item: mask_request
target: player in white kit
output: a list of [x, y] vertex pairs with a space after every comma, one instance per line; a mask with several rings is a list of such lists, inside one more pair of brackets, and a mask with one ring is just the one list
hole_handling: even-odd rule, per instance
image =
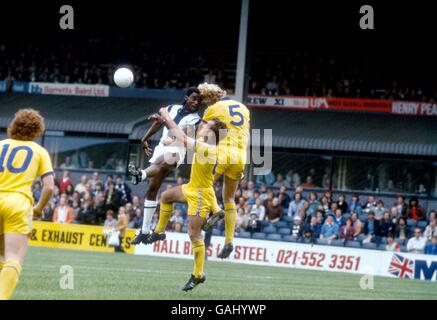
[[[128, 169], [131, 176], [133, 184], [138, 184], [148, 178], [149, 185], [145, 195], [143, 222], [141, 230], [131, 242], [134, 246], [142, 243], [146, 244], [165, 239], [165, 234], [155, 234], [151, 232], [151, 222], [158, 203], [157, 198], [162, 182], [171, 170], [178, 167], [184, 161], [186, 150], [183, 145], [179, 146], [164, 146], [163, 141], [168, 137], [168, 129], [159, 121], [160, 117], [156, 115], [152, 115], [149, 119], [154, 121], [152, 125], [142, 139], [143, 149], [146, 155], [150, 155], [152, 150], [149, 146], [148, 140], [164, 126], [163, 132], [159, 143], [154, 150], [153, 155], [149, 161], [151, 165], [143, 170], [130, 163]], [[197, 87], [192, 87], [187, 90], [183, 105], [169, 105], [167, 108], [174, 122], [189, 135], [194, 135], [196, 127], [201, 121], [198, 111], [200, 104], [200, 93]], [[152, 239], [149, 237], [162, 237], [159, 239]]]

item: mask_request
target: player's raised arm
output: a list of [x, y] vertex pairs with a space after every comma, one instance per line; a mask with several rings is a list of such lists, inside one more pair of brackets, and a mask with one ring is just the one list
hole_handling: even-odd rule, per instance
[[154, 135], [162, 128], [163, 124], [159, 119], [159, 115], [153, 114], [155, 115], [150, 116], [146, 119], [150, 120], [154, 121], [151, 126], [141, 140], [142, 145], [144, 151], [147, 156], [151, 156], [152, 149], [149, 147], [148, 140]]
[[194, 139], [188, 137], [186, 133], [180, 128], [178, 126], [171, 117], [167, 109], [168, 108], [161, 108], [159, 112], [164, 124], [171, 132], [175, 137], [177, 140], [182, 141], [187, 147], [188, 148], [193, 148], [194, 144], [195, 144]]

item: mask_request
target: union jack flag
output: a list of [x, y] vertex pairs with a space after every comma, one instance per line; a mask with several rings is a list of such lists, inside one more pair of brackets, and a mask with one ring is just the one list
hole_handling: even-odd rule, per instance
[[400, 278], [407, 278], [411, 279], [414, 278], [414, 260], [409, 259], [402, 256], [398, 254], [393, 254], [391, 262], [389, 266], [388, 272]]

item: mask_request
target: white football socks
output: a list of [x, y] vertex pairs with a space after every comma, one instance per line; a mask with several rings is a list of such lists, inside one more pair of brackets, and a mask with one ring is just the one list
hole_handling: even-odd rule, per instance
[[156, 209], [157, 205], [157, 201], [155, 201], [145, 200], [144, 205], [143, 222], [141, 231], [144, 234], [150, 233], [152, 219]]
[[142, 181], [146, 180], [147, 176], [146, 170], [145, 169], [141, 170], [142, 177], [141, 175], [141, 177]]

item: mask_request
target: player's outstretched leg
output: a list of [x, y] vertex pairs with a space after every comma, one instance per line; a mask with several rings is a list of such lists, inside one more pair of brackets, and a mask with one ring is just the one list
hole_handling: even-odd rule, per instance
[[225, 221], [225, 244], [222, 250], [219, 254], [218, 257], [222, 259], [228, 258], [233, 250], [233, 242], [235, 230], [237, 211], [236, 213], [235, 194], [238, 187], [239, 180], [235, 180], [230, 178], [225, 175], [224, 177], [223, 196], [225, 215], [224, 219]]
[[158, 193], [163, 181], [168, 174], [170, 167], [165, 162], [161, 160], [162, 156], [158, 161], [144, 170], [140, 170], [139, 168], [135, 168], [135, 170], [130, 170], [131, 174], [138, 174], [138, 171], [141, 171], [141, 179], [144, 180], [145, 175], [149, 179], [148, 188], [145, 196], [142, 227], [139, 232], [131, 242], [132, 244], [137, 245], [141, 243], [145, 244], [149, 244], [159, 240], [164, 240], [166, 237], [153, 235], [155, 236], [151, 237], [151, 231], [152, 219], [157, 207], [157, 202], [156, 200]]
[[165, 240], [166, 236], [165, 231], [173, 211], [173, 203], [167, 203], [161, 202], [160, 206], [159, 219], [158, 223], [154, 231], [148, 235], [146, 240], [142, 243], [147, 244], [151, 244], [157, 241]]
[[198, 216], [190, 216], [189, 226], [188, 231], [192, 245], [192, 249], [194, 257], [194, 264], [193, 271], [187, 283], [182, 287], [182, 291], [187, 291], [191, 290], [198, 285], [204, 282], [206, 278], [203, 272], [204, 270], [204, 264], [206, 251], [204, 241], [201, 235], [201, 227], [205, 222], [205, 218]]

